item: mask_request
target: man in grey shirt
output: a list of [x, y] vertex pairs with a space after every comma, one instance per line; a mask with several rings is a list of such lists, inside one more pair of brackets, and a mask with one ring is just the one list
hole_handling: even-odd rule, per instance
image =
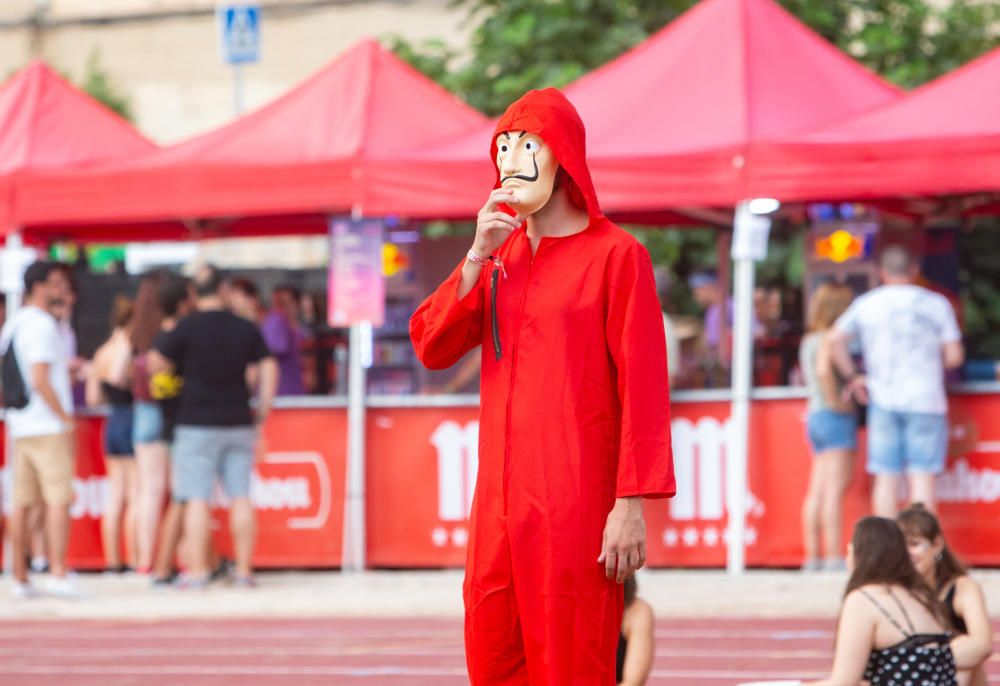
[[[846, 391], [868, 406], [868, 472], [874, 475], [873, 512], [882, 517], [894, 517], [897, 511], [899, 486], [904, 472], [908, 478], [910, 502], [920, 502], [933, 511], [936, 506], [936, 478], [944, 471], [948, 444], [947, 400], [944, 370], [957, 368], [964, 362], [964, 349], [953, 309], [945, 297], [915, 284], [919, 268], [909, 250], [896, 244], [883, 250], [880, 260], [882, 285], [858, 298], [838, 320], [831, 335], [831, 350], [835, 364], [848, 381]], [[866, 373], [859, 373], [847, 348], [852, 338], [860, 340]]]

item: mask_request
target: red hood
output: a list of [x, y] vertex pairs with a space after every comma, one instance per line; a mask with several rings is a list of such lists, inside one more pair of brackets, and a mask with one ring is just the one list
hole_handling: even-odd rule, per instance
[[[495, 163], [497, 156], [496, 136], [505, 131], [526, 131], [540, 136], [553, 151], [558, 162], [571, 179], [570, 199], [593, 219], [602, 216], [586, 161], [585, 129], [577, 110], [561, 92], [553, 87], [540, 90], [532, 90], [510, 105], [498, 122], [491, 144], [491, 160]], [[494, 188], [500, 188], [500, 174], [498, 169]]]

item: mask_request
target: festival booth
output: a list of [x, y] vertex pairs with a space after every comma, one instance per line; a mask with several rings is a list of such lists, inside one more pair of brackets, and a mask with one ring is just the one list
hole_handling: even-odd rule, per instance
[[[660, 221], [672, 211], [729, 224], [731, 207], [755, 195], [770, 195], [754, 181], [760, 154], [775, 140], [832, 123], [897, 99], [898, 93], [804, 28], [771, 0], [707, 0], [632, 51], [565, 89], [587, 123], [591, 167], [604, 209], [615, 218]], [[318, 98], [293, 110], [292, 124], [279, 122], [284, 99], [217, 132], [164, 154], [86, 174], [58, 174], [28, 186], [22, 194], [25, 230], [49, 237], [103, 238], [105, 229], [126, 237], [324, 231], [327, 215], [361, 207], [366, 216], [379, 213], [431, 218], [474, 216], [495, 176], [486, 152], [493, 129], [473, 112], [433, 147], [402, 139], [344, 177], [334, 176], [335, 166], [317, 159], [316, 142], [297, 150], [310, 161], [269, 163], [297, 145], [294, 130], [379, 135], [365, 117], [341, 120], [326, 108], [352, 99]], [[262, 521], [257, 563], [262, 566], [339, 566], [343, 561], [345, 504], [365, 502], [364, 557], [369, 567], [434, 567], [463, 565], [468, 538], [467, 520], [478, 466], [478, 397], [375, 394], [364, 399], [365, 414], [349, 413], [347, 398], [315, 397], [283, 399], [265, 427], [269, 452], [253, 486]], [[672, 424], [678, 497], [647, 504], [648, 560], [652, 566], [723, 566], [727, 560], [728, 496], [739, 464], [748, 466], [743, 541], [749, 566], [797, 566], [801, 561], [799, 510], [810, 463], [804, 428], [805, 400], [801, 389], [756, 389], [749, 398], [749, 433], [733, 424], [733, 394], [726, 390], [675, 393]], [[998, 563], [987, 520], [1000, 495], [1000, 475], [982, 466], [1000, 439], [988, 418], [992, 399], [969, 388], [953, 398], [953, 453], [940, 495], [945, 522], [957, 549], [975, 564]], [[400, 121], [379, 120], [394, 131], [423, 132], [458, 103], [439, 94], [408, 98]], [[866, 479], [859, 459], [845, 514], [851, 519], [867, 511]], [[349, 432], [363, 440], [364, 481], [345, 481]], [[283, 135], [279, 146], [252, 133], [256, 121]], [[384, 67], [395, 62], [372, 47], [368, 57]], [[164, 160], [186, 148], [190, 155], [172, 169]], [[97, 531], [91, 510], [76, 530]], [[413, 171], [436, 169], [430, 186]], [[343, 177], [358, 194], [331, 187]], [[370, 147], [350, 147], [353, 161]], [[291, 180], [304, 169], [302, 192]], [[73, 549], [77, 563], [87, 560], [85, 551]], [[89, 464], [101, 464], [96, 445]], [[295, 90], [288, 101], [306, 103]]]
[[[603, 209], [613, 217], [639, 222], [661, 220], [664, 209], [731, 225], [730, 208], [749, 197], [786, 197], [782, 191], [792, 183], [770, 183], [796, 171], [771, 165], [773, 141], [811, 131], [896, 102], [901, 94], [802, 26], [775, 3], [765, 0], [710, 0], [699, 5], [636, 48], [564, 89], [587, 125], [588, 157]], [[749, 397], [749, 437], [735, 427], [731, 390], [681, 391], [673, 394], [673, 446], [679, 493], [673, 500], [647, 502], [648, 561], [651, 566], [725, 566], [727, 559], [728, 497], [735, 463], [747, 456], [745, 563], [754, 566], [797, 566], [802, 562], [800, 509], [811, 462], [805, 435], [805, 395], [799, 387], [755, 389]], [[372, 508], [378, 509], [376, 493], [411, 499], [406, 518], [370, 511], [371, 563], [392, 566], [462, 564], [466, 535], [465, 522], [476, 471], [477, 412], [472, 398], [466, 408], [390, 410], [369, 436], [373, 446], [391, 445], [391, 431], [403, 421], [413, 439], [393, 456], [392, 471], [406, 475], [395, 489], [387, 480], [369, 480]], [[991, 386], [965, 385], [952, 393], [952, 436], [948, 467], [938, 493], [949, 538], [966, 559], [977, 564], [999, 564], [1000, 557], [990, 543], [1000, 532], [991, 526], [1000, 498], [999, 434], [988, 418], [999, 408]], [[482, 166], [494, 180], [484, 152], [493, 128], [487, 127], [432, 153], [444, 163], [466, 165], [466, 177]], [[810, 266], [817, 278], [834, 275], [873, 286], [871, 262], [829, 263]], [[849, 522], [869, 512], [868, 481], [860, 454], [844, 515]], [[868, 226], [867, 216], [850, 214], [838, 206], [830, 217], [817, 210], [816, 223], [823, 239], [847, 223]], [[835, 192], [839, 176], [787, 200], [819, 200], [848, 197]], [[438, 496], [414, 499], [413, 482]], [[908, 192], [902, 186], [887, 198]]]
[[[19, 235], [18, 204], [21, 186], [36, 177], [55, 170], [79, 169], [102, 163], [149, 154], [158, 149], [125, 121], [93, 99], [75, 88], [44, 63], [35, 61], [0, 85], [0, 226], [3, 230], [6, 246], [0, 268], [0, 281], [10, 303], [16, 308], [20, 300], [19, 267], [25, 260], [34, 260], [34, 251], [22, 249]], [[88, 460], [84, 466], [75, 509], [93, 508], [93, 499], [86, 495], [86, 479], [91, 468]], [[101, 546], [95, 530], [77, 539], [85, 552], [82, 559], [89, 560]], [[100, 442], [94, 442], [86, 430], [90, 420], [81, 417], [80, 453], [90, 455]], [[0, 503], [9, 507], [10, 474], [0, 454], [0, 487], [4, 491]], [[7, 440], [0, 440], [0, 445], [6, 453]]]
[[77, 169], [116, 159], [127, 159], [153, 152], [157, 148], [125, 121], [99, 103], [75, 88], [41, 61], [35, 61], [0, 85], [0, 225], [6, 234], [18, 226], [18, 201], [21, 185], [37, 174], [59, 169]]
[[[482, 126], [486, 119], [372, 41], [367, 39], [273, 103], [222, 128], [182, 144], [83, 172], [57, 170], [19, 185], [6, 224], [34, 242], [177, 239], [213, 236], [325, 233], [350, 222], [330, 218], [389, 214], [414, 198], [429, 205], [441, 195], [440, 181], [420, 167], [390, 183], [377, 181], [377, 169], [399, 165], [394, 154]], [[348, 432], [348, 420], [364, 424], [363, 378], [349, 397], [288, 398], [280, 403], [266, 425], [267, 456], [257, 468], [251, 493], [259, 513], [259, 541], [255, 563], [262, 567], [334, 567], [342, 564], [345, 532], [353, 529], [345, 519], [345, 495], [352, 492], [354, 521], [363, 520], [364, 464], [348, 469], [350, 449], [363, 450], [365, 429]], [[102, 568], [98, 523], [103, 505], [104, 477], [100, 415], [79, 419], [79, 447], [70, 563], [81, 568]], [[387, 310], [375, 350], [401, 348], [409, 313], [378, 303]], [[429, 261], [416, 247], [393, 263]], [[229, 546], [224, 518], [220, 516], [217, 535], [224, 548]], [[447, 248], [447, 272], [464, 251]], [[430, 271], [427, 278], [438, 280], [445, 275]], [[362, 484], [348, 487], [349, 476]], [[437, 209], [417, 213], [434, 217]]]

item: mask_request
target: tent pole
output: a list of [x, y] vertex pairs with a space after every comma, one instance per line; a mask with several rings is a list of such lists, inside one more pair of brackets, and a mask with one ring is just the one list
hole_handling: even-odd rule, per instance
[[[371, 325], [368, 321], [350, 325], [348, 372], [348, 416], [344, 537], [342, 570], [346, 571], [359, 572], [364, 570], [366, 565], [365, 486], [366, 462], [366, 374], [363, 356], [363, 347], [370, 347]], [[362, 217], [360, 208], [355, 207], [351, 218], [357, 220]]]
[[[10, 289], [6, 294], [6, 318], [9, 322], [22, 306], [23, 298], [20, 289]], [[14, 484], [13, 440], [10, 435], [9, 431], [4, 431], [4, 446], [6, 458], [6, 475], [9, 484]], [[7, 235], [5, 249], [12, 252], [20, 252], [23, 247], [23, 240], [20, 231], [16, 229]], [[9, 535], [3, 541], [3, 572], [9, 575], [12, 571], [12, 550]], [[6, 518], [9, 514], [10, 503], [4, 499], [2, 505], [7, 511], [0, 513], [0, 518]], [[6, 264], [13, 264], [13, 259]]]
[[[747, 471], [749, 448], [749, 419], [753, 356], [753, 295], [755, 276], [755, 262], [745, 256], [738, 256], [734, 261], [734, 325], [733, 329], [731, 431], [726, 466], [728, 528], [727, 551], [727, 573], [738, 577], [745, 572], [745, 549], [747, 494]], [[743, 203], [737, 211], [736, 223], [740, 223], [740, 213], [750, 211]]]

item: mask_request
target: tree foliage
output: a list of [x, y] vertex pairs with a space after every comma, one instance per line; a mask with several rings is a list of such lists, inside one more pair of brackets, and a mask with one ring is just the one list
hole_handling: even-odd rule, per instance
[[[414, 45], [396, 37], [391, 40], [399, 55], [483, 112], [497, 114], [528, 89], [549, 86], [562, 86], [623, 53], [696, 4], [696, 0], [452, 0], [452, 5], [467, 12], [465, 20], [472, 29], [470, 45], [455, 49], [438, 39]], [[995, 1], [955, 0], [945, 4], [928, 0], [779, 0], [793, 15], [877, 73], [904, 87], [914, 87], [956, 67], [995, 45], [995, 26], [1000, 17], [1000, 8]]]
[[[560, 87], [627, 51], [698, 2], [691, 0], [452, 0], [452, 6], [464, 10], [471, 37], [470, 44], [456, 49], [439, 40], [414, 45], [398, 38], [390, 39], [397, 54], [478, 109], [494, 116], [528, 89], [549, 86]], [[887, 80], [909, 89], [958, 67], [995, 46], [1000, 18], [1000, 2], [993, 0], [778, 0], [784, 7], [819, 34]], [[984, 269], [997, 269], [983, 260], [996, 250], [964, 251], [968, 331], [1000, 358], [1000, 294]], [[656, 262], [670, 267], [682, 280], [690, 271], [712, 265], [717, 257], [713, 231], [686, 228], [678, 231], [636, 231]], [[757, 267], [762, 282], [798, 286], [803, 282], [804, 260], [801, 231], [774, 232], [767, 260]], [[994, 246], [994, 225], [984, 239], [982, 229], [964, 243], [968, 246], [984, 240]], [[690, 303], [681, 303], [681, 310], [690, 310]]]
[[99, 52], [95, 50], [89, 56], [81, 84], [81, 89], [89, 95], [100, 102], [126, 120], [132, 121], [132, 113], [129, 98], [112, 83], [101, 64]]

